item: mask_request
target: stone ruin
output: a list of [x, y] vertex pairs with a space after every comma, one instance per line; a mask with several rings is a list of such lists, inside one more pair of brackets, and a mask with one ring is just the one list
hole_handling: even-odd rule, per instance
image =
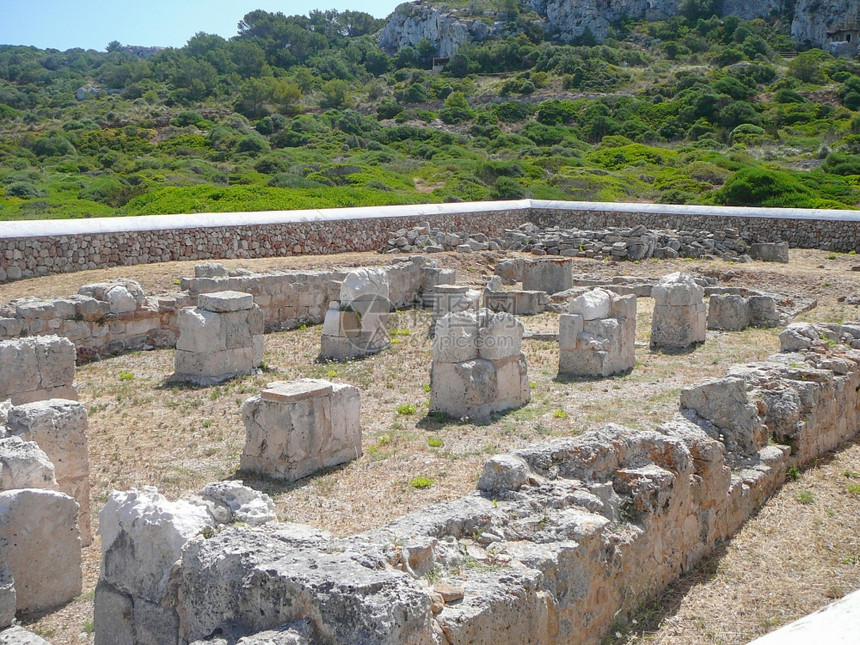
[[197, 307], [185, 307], [179, 313], [179, 336], [176, 345], [174, 380], [205, 384], [216, 383], [239, 375], [255, 373], [262, 363], [264, 350], [263, 317], [259, 307], [255, 306], [252, 294], [229, 291], [199, 294]]
[[573, 287], [572, 260], [556, 258], [541, 258], [532, 260], [524, 260], [522, 266], [522, 286], [524, 291], [543, 291], [549, 294], [565, 291]]
[[774, 296], [761, 294], [750, 293], [746, 290], [738, 290], [746, 293], [713, 293], [709, 296], [707, 319], [707, 328], [713, 330], [740, 331], [750, 326], [759, 327], [776, 327], [784, 321], [777, 308], [777, 300]]
[[92, 540], [90, 524], [89, 466], [87, 433], [88, 417], [85, 406], [77, 401], [61, 399], [50, 399], [12, 407], [7, 413], [6, 426], [7, 436], [18, 437], [27, 442], [35, 442], [47, 456], [53, 466], [59, 491], [73, 498], [78, 504], [78, 523], [83, 546], [88, 546]]
[[343, 361], [380, 352], [390, 346], [390, 339], [387, 332], [386, 323], [391, 310], [389, 274], [384, 268], [360, 268], [348, 273], [340, 287], [339, 300], [330, 302], [325, 317], [322, 330], [320, 359]]
[[567, 314], [559, 316], [559, 375], [583, 377], [605, 377], [631, 370], [635, 366], [636, 295], [620, 296], [612, 292], [597, 288], [587, 292], [571, 300]]
[[245, 401], [242, 407], [242, 415], [246, 430], [246, 441], [240, 460], [240, 468], [244, 471], [291, 482], [309, 475], [318, 470], [345, 463], [361, 456], [360, 393], [357, 387], [316, 379], [302, 379], [292, 382], [274, 382], [265, 387], [260, 394]]
[[770, 262], [788, 262], [788, 244], [784, 242], [752, 242], [745, 232], [743, 236], [737, 228], [729, 227], [714, 231], [700, 230], [650, 229], [643, 225], [589, 229], [553, 226], [544, 227], [528, 221], [515, 229], [505, 230], [503, 235], [492, 238], [480, 233], [462, 231], [452, 232], [431, 229], [428, 224], [392, 232], [386, 244], [379, 251], [383, 253], [398, 253], [456, 251], [462, 252], [485, 251], [521, 251], [540, 255], [637, 261], [653, 258], [720, 258], [728, 261], [748, 262], [752, 259]]
[[78, 395], [73, 383], [76, 367], [76, 353], [74, 344], [66, 338], [51, 335], [29, 337], [12, 340], [0, 341], [0, 400], [10, 399], [13, 405], [53, 398], [77, 400]]
[[225, 481], [209, 484], [191, 499], [169, 502], [152, 487], [125, 492], [113, 491], [99, 514], [99, 530], [102, 540], [102, 564], [95, 594], [95, 642], [100, 645], [156, 643], [160, 645], [179, 644], [181, 627], [176, 610], [164, 602], [177, 587], [170, 571], [189, 541], [212, 538], [225, 526], [237, 522], [252, 527], [275, 521], [274, 504], [269, 497], [243, 486], [241, 481]]
[[437, 322], [432, 350], [433, 360], [431, 371], [430, 413], [438, 412], [455, 418], [486, 419], [493, 413], [523, 406], [530, 400], [530, 388], [525, 357], [522, 350], [523, 325], [513, 315], [482, 310], [478, 312], [468, 311], [447, 315]]
[[651, 294], [655, 301], [650, 340], [651, 347], [659, 349], [682, 350], [695, 344], [704, 342], [706, 338], [706, 306], [703, 299], [704, 289], [696, 283], [692, 277], [683, 273], [674, 273], [663, 277], [652, 290]]
[[860, 427], [860, 352], [832, 344], [860, 341], [860, 326], [800, 326], [784, 331], [783, 350], [805, 345], [804, 349], [731, 369], [727, 377], [682, 390], [679, 413], [650, 430], [632, 430], [612, 424], [577, 437], [558, 439], [489, 458], [472, 494], [410, 514], [380, 528], [343, 539], [302, 525], [271, 523], [259, 528], [217, 526], [204, 510], [187, 503], [170, 503], [151, 492], [113, 493], [101, 515], [104, 550], [95, 610], [97, 642], [226, 644], [241, 642], [350, 643], [597, 643], [609, 628], [709, 554], [782, 485], [789, 467], [803, 465], [855, 435]]
[[481, 309], [482, 294], [478, 290], [466, 285], [440, 284], [432, 288], [425, 299], [429, 301], [432, 312], [430, 327], [430, 337], [434, 336], [437, 323], [447, 315], [456, 313], [473, 312], [477, 313]]

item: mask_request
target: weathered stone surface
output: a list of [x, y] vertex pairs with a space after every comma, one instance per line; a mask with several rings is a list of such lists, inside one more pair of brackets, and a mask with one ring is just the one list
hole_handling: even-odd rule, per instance
[[229, 273], [228, 269], [223, 264], [212, 262], [214, 263], [206, 263], [195, 265], [194, 270], [195, 278], [205, 278], [226, 277]]
[[728, 294], [726, 295], [713, 295], [709, 298], [708, 311], [708, 329], [731, 331], [740, 331], [748, 327], [751, 321], [750, 303], [744, 296]]
[[767, 262], [772, 262], [789, 263], [789, 244], [784, 242], [776, 243], [759, 242], [750, 245], [749, 254], [752, 259]]
[[706, 337], [706, 309], [703, 299], [704, 290], [688, 274], [675, 273], [663, 277], [659, 283], [652, 289], [652, 296], [655, 301], [650, 340], [652, 347], [671, 349], [684, 349], [696, 343], [704, 342]]
[[303, 379], [295, 382], [270, 384], [261, 394], [246, 400], [241, 410], [246, 429], [246, 443], [239, 463], [243, 470], [290, 481], [301, 479], [320, 469], [344, 463], [361, 456], [360, 396], [358, 389], [352, 386], [313, 379]]
[[559, 374], [584, 377], [607, 376], [628, 371], [635, 366], [636, 295], [621, 296], [601, 289], [594, 289], [573, 299], [568, 309], [579, 313], [562, 314], [559, 318]]
[[197, 308], [205, 311], [217, 313], [227, 313], [252, 309], [254, 301], [252, 294], [234, 291], [221, 291], [219, 292], [202, 294], [198, 295]]
[[50, 399], [13, 407], [8, 414], [7, 426], [11, 434], [19, 436], [25, 441], [33, 441], [43, 450], [53, 465], [59, 490], [74, 498], [79, 506], [79, 524], [82, 543], [85, 547], [91, 543], [89, 484], [90, 473], [87, 436], [88, 418], [85, 406], [79, 402], [62, 399]]
[[[117, 591], [155, 602], [164, 596], [171, 567], [178, 558], [185, 543], [205, 529], [214, 527], [216, 522], [205, 507], [185, 501], [170, 502], [153, 487], [146, 487], [142, 490], [132, 489], [126, 492], [113, 491], [99, 514], [99, 532], [102, 538], [102, 560], [101, 579]], [[101, 628], [97, 622], [96, 632]]]
[[758, 418], [756, 407], [748, 401], [745, 380], [735, 377], [727, 377], [682, 390], [680, 403], [682, 414], [702, 426], [711, 437], [722, 441], [730, 452], [740, 452], [744, 454], [753, 454], [766, 444], [767, 438], [764, 426]]
[[56, 336], [36, 336], [0, 342], [0, 400], [11, 399], [14, 405], [55, 397], [77, 400], [77, 392], [73, 385], [75, 370], [76, 351], [74, 344], [67, 339]]
[[0, 645], [51, 645], [49, 642], [37, 635], [19, 626], [13, 626], [0, 632]]
[[818, 329], [813, 325], [809, 323], [792, 323], [783, 331], [779, 335], [781, 352], [793, 352], [807, 349], [821, 341], [821, 336]]
[[523, 290], [539, 290], [552, 294], [570, 289], [573, 285], [572, 260], [559, 258], [544, 258], [532, 260], [524, 260], [522, 274]]
[[4, 568], [0, 572], [0, 629], [4, 629], [12, 623], [15, 617], [17, 596], [14, 586], [14, 580], [11, 571]]
[[390, 281], [386, 269], [378, 267], [360, 268], [349, 272], [340, 287], [340, 303], [351, 306], [362, 297], [370, 296], [388, 299], [390, 294]]
[[205, 384], [218, 382], [238, 375], [254, 373], [263, 362], [264, 324], [262, 311], [254, 304], [252, 295], [231, 291], [218, 291], [197, 296], [205, 307], [186, 307], [181, 309], [177, 317], [179, 334], [176, 344], [173, 379]]
[[82, 584], [80, 533], [77, 526], [78, 505], [71, 497], [59, 492], [45, 490], [24, 489], [0, 492], [0, 559], [11, 573], [14, 580], [17, 613], [28, 614], [54, 608], [70, 600], [80, 593]]
[[242, 481], [221, 481], [207, 484], [198, 494], [199, 498], [214, 505], [210, 509], [210, 513], [221, 523], [241, 522], [250, 526], [259, 526], [277, 520], [274, 503], [268, 495], [256, 491], [243, 485]]
[[288, 533], [228, 529], [209, 540], [194, 539], [185, 549], [178, 571], [178, 611], [184, 631], [182, 636], [190, 641], [207, 637], [217, 629], [229, 626], [251, 633], [274, 629], [293, 620], [310, 619], [323, 639], [327, 642], [431, 645], [430, 596], [421, 585], [407, 574], [385, 567], [383, 557], [378, 548], [368, 545], [361, 550], [347, 545], [327, 553], [292, 541]]
[[494, 456], [485, 462], [482, 473], [477, 484], [477, 489], [485, 492], [492, 493], [507, 491], [517, 491], [528, 482], [529, 468], [525, 461], [515, 456], [502, 454]]
[[10, 490], [28, 488], [54, 490], [58, 489], [53, 465], [46, 454], [39, 447], [35, 442], [26, 442], [18, 436], [13, 436], [8, 438], [0, 439], [0, 490]]

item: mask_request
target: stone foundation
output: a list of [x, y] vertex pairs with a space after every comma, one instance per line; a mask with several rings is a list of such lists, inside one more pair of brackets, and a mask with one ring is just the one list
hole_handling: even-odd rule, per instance
[[567, 376], [594, 377], [604, 377], [632, 370], [635, 364], [636, 295], [620, 296], [602, 289], [595, 289], [571, 300], [568, 314], [562, 314], [559, 318], [559, 374]]
[[431, 372], [430, 413], [437, 412], [456, 418], [484, 419], [496, 412], [519, 407], [529, 402], [530, 394], [526, 361], [521, 349], [523, 325], [509, 313], [494, 314], [485, 309], [478, 312], [464, 312], [447, 315], [436, 324], [433, 348], [433, 361]]
[[53, 335], [2, 341], [0, 344], [0, 401], [10, 399], [13, 405], [53, 398], [60, 398], [77, 400], [78, 396], [73, 383], [76, 368], [75, 363], [75, 347], [69, 340]]
[[[341, 538], [300, 525], [276, 524], [263, 529], [227, 528], [208, 537], [192, 529], [145, 579], [137, 579], [138, 566], [118, 576], [106, 554], [96, 604], [96, 632], [98, 640], [101, 624], [126, 625], [126, 642], [150, 642], [131, 631], [129, 613], [151, 605], [168, 614], [161, 622], [165, 642], [222, 643], [245, 636], [293, 638], [295, 642], [334, 642], [450, 644], [479, 642], [597, 644], [611, 626], [714, 550], [781, 486], [789, 467], [809, 462], [857, 433], [860, 423], [860, 352], [830, 345], [827, 338], [860, 342], [860, 326], [808, 326], [785, 336], [793, 346], [806, 339], [808, 349], [732, 369], [729, 377], [684, 390], [681, 412], [652, 430], [631, 430], [614, 425], [573, 438], [563, 438], [488, 459], [473, 494], [413, 513], [365, 534]], [[126, 522], [133, 527], [142, 511], [129, 512]], [[171, 584], [153, 585], [149, 581], [169, 579]], [[131, 544], [113, 537], [108, 544]], [[125, 591], [106, 595], [119, 584]]]
[[681, 273], [674, 273], [664, 277], [651, 291], [655, 304], [652, 320], [650, 344], [652, 348], [676, 350], [683, 350], [695, 344], [704, 342], [706, 337], [706, 307], [703, 300], [704, 289], [695, 282], [691, 276]]
[[231, 291], [222, 291], [198, 296], [198, 306], [183, 308], [179, 314], [179, 336], [176, 347], [174, 380], [188, 381], [203, 384], [216, 383], [238, 375], [254, 373], [262, 363], [264, 345], [262, 312], [254, 303], [251, 294]]
[[240, 468], [245, 471], [273, 478], [294, 481], [308, 476], [318, 470], [348, 462], [361, 456], [360, 394], [356, 387], [314, 379], [301, 379], [297, 381], [270, 383], [260, 394], [247, 400], [241, 408], [246, 431], [246, 443], [240, 459]]
[[53, 465], [59, 490], [73, 498], [78, 504], [78, 522], [82, 544], [87, 547], [92, 541], [90, 514], [88, 439], [87, 441], [88, 416], [84, 404], [58, 398], [13, 407], [8, 413], [7, 428], [9, 433], [26, 441], [33, 441], [43, 450]]

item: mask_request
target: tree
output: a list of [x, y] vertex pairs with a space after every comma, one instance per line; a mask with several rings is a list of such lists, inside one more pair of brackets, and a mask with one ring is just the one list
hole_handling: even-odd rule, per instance
[[119, 41], [115, 40], [109, 42], [106, 47], [106, 51], [110, 53], [111, 52], [121, 51], [123, 46]]

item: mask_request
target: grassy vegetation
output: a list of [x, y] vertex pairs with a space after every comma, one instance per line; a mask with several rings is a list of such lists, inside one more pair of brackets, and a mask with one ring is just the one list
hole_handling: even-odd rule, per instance
[[[112, 42], [107, 52], [0, 46], [0, 220], [309, 208], [531, 197], [854, 209], [860, 197], [860, 66], [813, 49], [786, 61], [777, 52], [795, 48], [778, 26], [760, 20], [718, 19], [690, 11], [663, 22], [616, 24], [604, 44], [585, 37], [573, 44], [557, 44], [533, 24], [534, 14], [518, 2], [489, 0], [448, 5], [492, 21], [500, 17], [512, 24], [510, 35], [462, 47], [439, 74], [427, 70], [435, 47], [426, 41], [390, 56], [379, 50], [372, 35], [385, 23], [361, 12], [312, 12], [309, 17], [253, 12], [245, 16], [234, 39], [199, 33], [185, 45], [142, 61]], [[79, 102], [74, 92], [89, 83], [103, 91]]]

